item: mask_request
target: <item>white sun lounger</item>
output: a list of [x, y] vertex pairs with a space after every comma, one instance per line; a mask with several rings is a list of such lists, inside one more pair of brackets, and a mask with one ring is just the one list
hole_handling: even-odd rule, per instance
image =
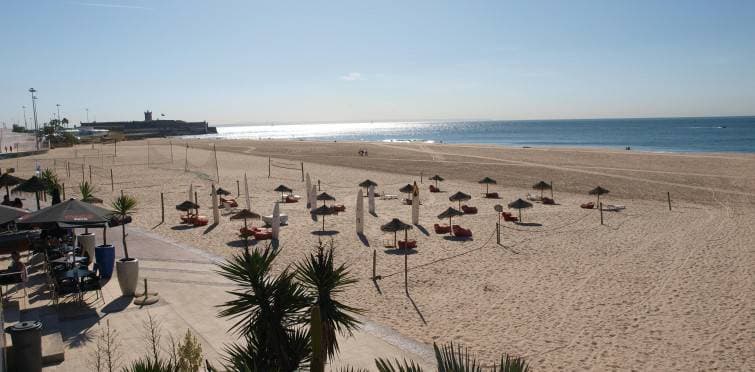
[[381, 200], [389, 200], [398, 199], [398, 195], [389, 194], [385, 194], [381, 196], [378, 198]]
[[625, 209], [627, 208], [623, 205], [619, 205], [607, 204], [603, 206], [603, 210], [608, 211], [620, 211]]

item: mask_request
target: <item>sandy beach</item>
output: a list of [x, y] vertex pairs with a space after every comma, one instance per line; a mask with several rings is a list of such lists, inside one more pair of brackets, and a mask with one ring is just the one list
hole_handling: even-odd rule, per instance
[[[535, 370], [750, 370], [755, 368], [755, 265], [755, 154], [669, 154], [583, 149], [507, 148], [495, 146], [402, 143], [365, 143], [229, 140], [153, 140], [118, 143], [116, 156], [113, 144], [56, 149], [37, 157], [42, 168], [54, 169], [66, 186], [66, 197], [77, 197], [77, 184], [90, 176], [107, 205], [121, 190], [136, 197], [140, 203], [133, 224], [171, 240], [196, 247], [224, 257], [244, 249], [237, 232], [243, 223], [223, 217], [218, 226], [190, 228], [180, 225], [175, 205], [185, 200], [190, 183], [197, 189], [202, 213], [211, 217], [209, 189], [219, 169], [220, 186], [236, 194], [238, 180], [242, 194], [244, 173], [248, 175], [252, 210], [263, 215], [271, 214], [279, 194], [271, 190], [282, 183], [304, 196], [300, 166], [347, 210], [326, 220], [327, 236], [315, 234], [322, 222], [313, 220], [303, 202], [280, 205], [290, 222], [281, 229], [279, 269], [299, 260], [321, 240], [335, 244], [337, 261], [348, 263], [359, 282], [344, 294], [344, 301], [365, 309], [367, 319], [424, 344], [453, 342], [463, 344], [491, 364], [503, 352], [526, 357]], [[409, 233], [419, 243], [416, 252], [408, 256], [409, 297], [404, 293], [404, 255], [383, 247], [383, 240], [394, 238], [381, 232], [379, 227], [396, 217], [411, 222], [411, 207], [401, 203], [398, 187], [417, 181], [421, 190], [420, 224]], [[554, 183], [556, 205], [538, 204], [522, 212], [525, 224], [504, 223], [500, 245], [496, 243], [496, 213], [492, 206], [539, 193], [530, 186], [541, 180]], [[458, 190], [473, 196], [466, 204], [478, 207], [480, 213], [453, 220], [474, 232], [473, 240], [451, 240], [432, 231], [438, 213], [453, 205], [447, 197]], [[368, 178], [378, 183], [379, 192], [399, 195], [399, 200], [377, 200], [376, 215], [365, 214], [365, 242], [355, 234], [355, 209], [358, 183]], [[599, 184], [611, 192], [601, 200], [627, 206], [621, 212], [604, 212], [601, 226], [599, 211], [580, 209], [579, 204], [596, 200], [586, 192]], [[21, 177], [33, 174], [34, 161], [26, 158], [0, 161], [0, 168], [15, 167]], [[498, 181], [490, 190], [500, 193], [502, 199], [484, 199], [477, 181], [487, 175]], [[428, 193], [430, 175], [442, 175], [441, 193]], [[377, 251], [377, 273], [384, 279], [371, 281], [373, 251]], [[165, 199], [165, 222], [161, 222], [160, 193]], [[268, 179], [268, 156], [275, 165]], [[369, 157], [358, 156], [359, 149], [368, 149]], [[32, 207], [32, 197], [27, 195], [26, 207]]]

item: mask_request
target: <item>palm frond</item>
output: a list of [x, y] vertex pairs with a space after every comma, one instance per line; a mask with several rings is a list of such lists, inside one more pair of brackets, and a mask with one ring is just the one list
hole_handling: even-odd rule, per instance
[[135, 209], [137, 205], [137, 201], [134, 197], [127, 195], [122, 195], [112, 202], [111, 207], [115, 214], [119, 215], [123, 217], [131, 214]]
[[[375, 360], [376, 366], [379, 372], [423, 372], [423, 369], [419, 365], [412, 361], [405, 360], [401, 361], [395, 360], [393, 363], [389, 360], [380, 358]], [[393, 364], [395, 361], [395, 367]]]
[[143, 359], [139, 359], [133, 362], [128, 366], [123, 368], [123, 372], [180, 372], [178, 368], [168, 361], [164, 361], [160, 359], [145, 358]]
[[433, 346], [438, 367], [438, 372], [483, 372], [481, 367], [476, 361], [475, 357], [470, 354], [468, 349], [457, 346], [455, 349], [453, 343], [439, 347], [434, 342]]
[[523, 358], [519, 357], [513, 357], [506, 354], [501, 356], [500, 364], [493, 366], [493, 372], [529, 372], [530, 369], [526, 362]]
[[353, 316], [364, 312], [363, 310], [347, 305], [337, 300], [336, 296], [343, 292], [347, 287], [357, 282], [351, 275], [346, 265], [335, 266], [333, 258], [333, 246], [325, 250], [320, 245], [316, 254], [310, 253], [306, 260], [296, 264], [296, 277], [308, 291], [315, 303], [319, 306], [322, 322], [323, 349], [328, 358], [332, 358], [338, 351], [338, 344], [336, 333], [344, 335], [351, 335], [362, 323]]

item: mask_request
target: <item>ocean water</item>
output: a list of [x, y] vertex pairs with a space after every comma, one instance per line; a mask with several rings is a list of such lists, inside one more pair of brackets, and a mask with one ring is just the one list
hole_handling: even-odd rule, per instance
[[706, 117], [700, 118], [547, 120], [509, 121], [446, 121], [400, 122], [329, 123], [309, 124], [241, 125], [218, 125], [218, 134], [210, 137], [249, 139], [271, 138], [334, 141], [430, 142], [437, 143], [492, 144], [521, 147], [579, 147], [623, 149], [628, 146], [633, 150], [663, 152], [755, 152], [755, 117]]

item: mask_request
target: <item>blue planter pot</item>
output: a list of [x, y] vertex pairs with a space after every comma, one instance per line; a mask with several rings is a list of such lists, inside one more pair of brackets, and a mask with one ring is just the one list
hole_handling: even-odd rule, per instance
[[99, 269], [101, 277], [107, 279], [111, 278], [113, 272], [115, 260], [115, 247], [112, 245], [100, 245], [95, 248], [95, 259]]

